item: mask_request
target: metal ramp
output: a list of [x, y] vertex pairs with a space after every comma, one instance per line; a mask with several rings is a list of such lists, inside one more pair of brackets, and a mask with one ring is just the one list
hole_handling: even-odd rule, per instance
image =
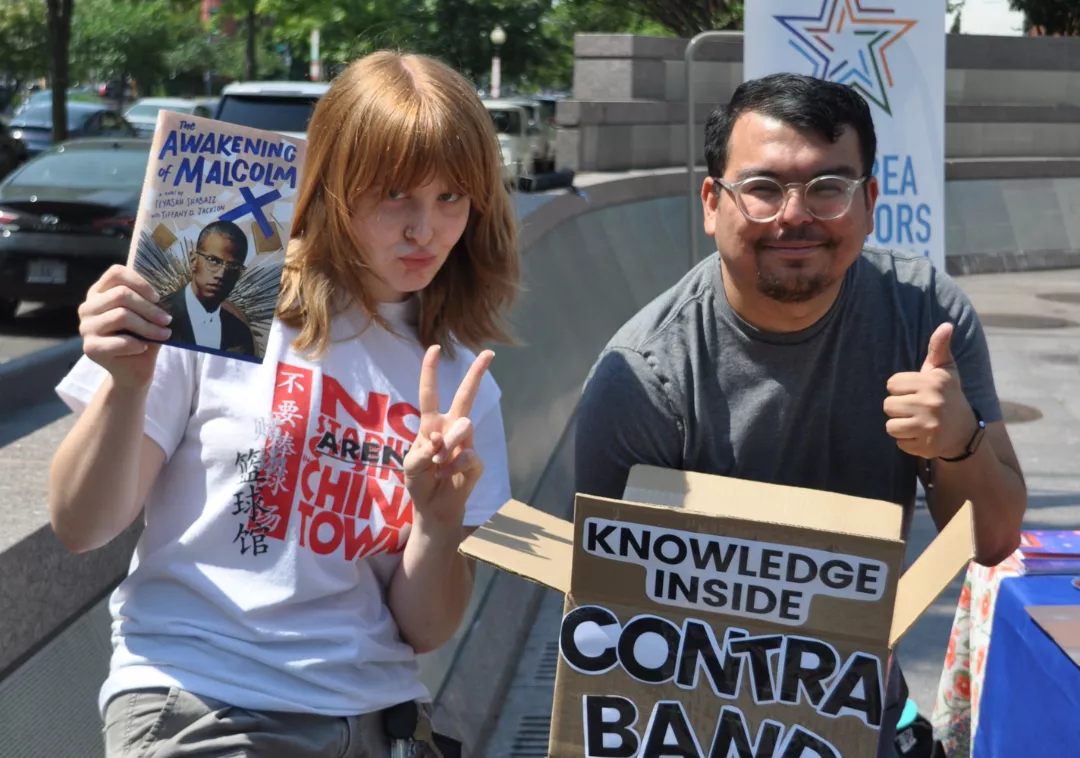
[[516, 670], [501, 713], [486, 750], [486, 758], [546, 758], [547, 753], [558, 653], [558, 632], [563, 609], [564, 595], [553, 590], [546, 590], [539, 610]]

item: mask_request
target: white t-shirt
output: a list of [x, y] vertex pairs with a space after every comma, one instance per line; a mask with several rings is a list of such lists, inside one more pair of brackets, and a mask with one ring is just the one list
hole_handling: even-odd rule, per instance
[[[412, 524], [412, 504], [403, 483], [402, 460], [418, 428], [418, 380], [424, 350], [414, 338], [415, 300], [382, 310], [403, 338], [370, 323], [357, 308], [334, 319], [332, 334], [336, 341], [316, 364], [303, 359], [289, 347], [295, 332], [274, 321], [262, 365], [168, 346], [161, 348], [148, 400], [145, 431], [168, 455], [144, 507], [145, 525], [127, 576], [110, 598], [114, 652], [109, 675], [100, 692], [100, 709], [119, 691], [156, 686], [176, 686], [244, 708], [308, 712], [337, 716], [367, 713], [407, 699], [429, 699], [413, 649], [403, 641], [384, 599]], [[467, 504], [465, 526], [481, 525], [511, 496], [498, 384], [487, 374], [470, 413], [484, 471]], [[57, 389], [76, 413], [85, 408], [106, 372], [84, 356]], [[454, 361], [442, 356], [438, 372], [441, 409], [445, 412], [475, 355], [460, 346]]]

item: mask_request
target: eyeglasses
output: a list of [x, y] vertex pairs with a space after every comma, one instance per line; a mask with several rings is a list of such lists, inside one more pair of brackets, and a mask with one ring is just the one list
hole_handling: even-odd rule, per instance
[[223, 270], [230, 274], [234, 274], [242, 272], [246, 269], [245, 265], [224, 260], [220, 258], [206, 254], [200, 251], [195, 253], [205, 261], [212, 272], [219, 272]]
[[720, 178], [714, 178], [715, 184], [731, 192], [740, 211], [751, 221], [763, 223], [773, 221], [784, 212], [792, 189], [801, 191], [803, 204], [809, 214], [819, 220], [826, 221], [835, 219], [845, 214], [850, 208], [854, 192], [866, 181], [867, 177], [854, 180], [843, 177], [826, 175], [815, 178], [809, 182], [783, 184], [769, 177], [751, 177], [732, 184]]

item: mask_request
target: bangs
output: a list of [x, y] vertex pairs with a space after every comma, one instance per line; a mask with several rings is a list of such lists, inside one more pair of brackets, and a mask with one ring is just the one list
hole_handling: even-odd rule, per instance
[[392, 105], [394, 98], [386, 106], [371, 108], [359, 135], [359, 150], [353, 151], [356, 182], [350, 194], [364, 194], [371, 190], [408, 192], [437, 179], [445, 180], [448, 191], [467, 196], [479, 212], [490, 210], [494, 193], [499, 189], [492, 178], [500, 176], [501, 155], [496, 134], [486, 109], [477, 101], [474, 107], [463, 107], [461, 102], [451, 102], [456, 93], [429, 86], [413, 86], [400, 93], [396, 107]]

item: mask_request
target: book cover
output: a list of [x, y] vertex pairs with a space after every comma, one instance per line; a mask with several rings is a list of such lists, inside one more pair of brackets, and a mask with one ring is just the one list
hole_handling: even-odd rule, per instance
[[280, 291], [285, 256], [307, 142], [282, 134], [164, 110], [159, 112], [128, 263], [160, 294], [160, 305], [173, 316], [171, 337], [164, 344], [261, 363]]
[[1080, 558], [1080, 531], [1058, 530], [1029, 530], [1021, 533], [1020, 551], [1026, 559], [1035, 558]]
[[1022, 555], [1022, 561], [1024, 568], [1024, 573], [1031, 576], [1046, 575], [1080, 575], [1080, 557], [1066, 558], [1033, 558]]

